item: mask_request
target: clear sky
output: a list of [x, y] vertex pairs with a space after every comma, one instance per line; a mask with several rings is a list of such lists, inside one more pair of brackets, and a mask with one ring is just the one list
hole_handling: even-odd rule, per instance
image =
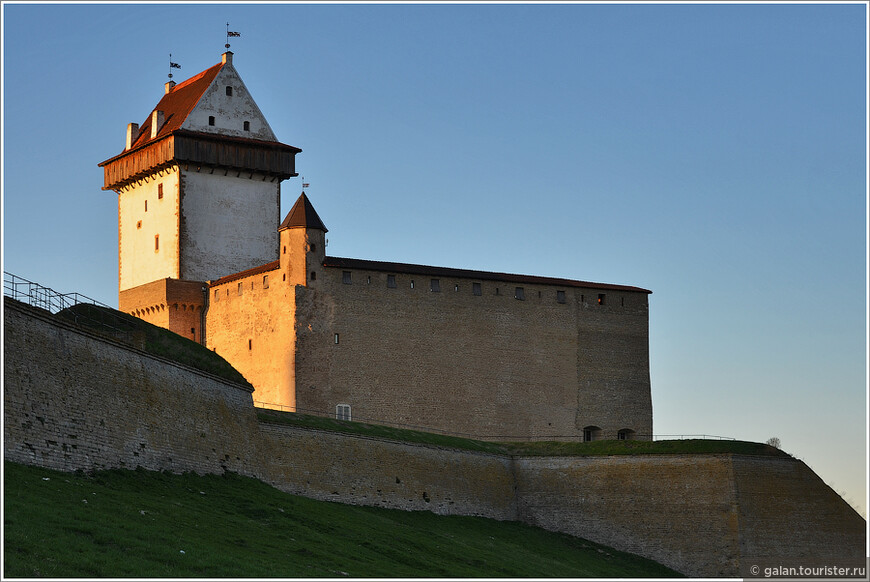
[[[866, 516], [867, 429], [867, 120], [866, 5], [733, 5], [346, 5], [248, 4], [46, 5], [5, 3], [3, 7], [3, 269], [61, 291], [81, 293], [117, 306], [117, 199], [103, 190], [100, 162], [122, 151], [127, 123], [144, 121], [163, 93], [171, 52], [177, 82], [221, 61], [227, 21], [242, 37], [231, 39], [235, 65], [280, 140], [301, 148], [296, 167], [311, 187], [306, 191], [329, 230], [329, 255], [540, 275], [650, 288], [650, 351], [655, 433], [708, 434], [762, 442], [775, 436]], [[283, 183], [282, 214], [302, 190], [300, 177]]]

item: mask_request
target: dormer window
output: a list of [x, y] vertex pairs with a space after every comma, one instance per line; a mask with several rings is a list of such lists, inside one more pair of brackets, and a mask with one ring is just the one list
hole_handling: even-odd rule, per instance
[[244, 121], [243, 124], [243, 128], [245, 132], [250, 131], [250, 122], [248, 121]]
[[230, 96], [231, 97], [233, 93], [233, 90], [231, 86], [226, 86], [226, 96]]
[[213, 116], [209, 116], [208, 121], [208, 125], [210, 126], [214, 126], [215, 124], [215, 117]]

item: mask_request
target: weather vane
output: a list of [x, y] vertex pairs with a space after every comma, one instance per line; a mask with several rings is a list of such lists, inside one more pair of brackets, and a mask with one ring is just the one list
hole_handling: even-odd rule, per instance
[[172, 71], [173, 68], [177, 68], [180, 69], [181, 65], [172, 61], [172, 57], [170, 52], [169, 57], [169, 72], [168, 77], [171, 81], [173, 76]]
[[306, 183], [303, 175], [301, 178], [302, 182], [302, 185], [303, 191], [306, 187], [307, 189], [310, 185], [307, 181]]
[[229, 22], [226, 23], [227, 29], [226, 36], [227, 38], [225, 46], [225, 47], [228, 51], [230, 47], [229, 38], [232, 37], [239, 37], [241, 36], [239, 32], [237, 32], [229, 31]]

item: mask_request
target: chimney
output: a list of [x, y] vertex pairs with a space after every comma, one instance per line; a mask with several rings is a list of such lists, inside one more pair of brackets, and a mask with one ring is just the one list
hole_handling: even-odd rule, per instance
[[155, 110], [152, 112], [151, 123], [151, 139], [155, 138], [160, 128], [164, 122], [164, 112], [162, 111]]
[[226, 52], [222, 54], [222, 63], [224, 64], [228, 63], [232, 64], [232, 59], [233, 53], [230, 51], [226, 51]]
[[130, 149], [137, 138], [139, 134], [139, 125], [136, 123], [129, 123], [127, 127], [126, 142], [125, 150]]
[[173, 81], [171, 80], [166, 83], [165, 84], [165, 94], [166, 94], [170, 93], [175, 86], [177, 84]]

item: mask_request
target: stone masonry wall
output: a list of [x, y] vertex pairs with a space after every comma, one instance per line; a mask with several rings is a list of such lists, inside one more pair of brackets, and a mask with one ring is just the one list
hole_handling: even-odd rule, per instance
[[737, 501], [732, 478], [731, 455], [640, 455], [636, 456], [516, 458], [517, 493], [520, 520], [551, 530], [565, 532], [619, 549], [648, 557], [691, 576], [738, 576], [739, 554]]
[[476, 515], [502, 520], [517, 519], [512, 463], [509, 457], [389, 441], [263, 422], [261, 450], [269, 464], [268, 483], [287, 492], [323, 500], [359, 505], [378, 506], [406, 510], [427, 510], [438, 514]]
[[88, 332], [17, 302], [4, 300], [4, 457], [8, 460], [69, 471], [119, 467], [207, 473], [230, 471], [252, 476], [288, 492], [336, 502], [515, 520], [578, 536], [648, 557], [691, 576], [739, 576], [748, 559], [759, 557], [848, 558], [864, 556], [866, 522], [799, 460], [735, 455], [647, 455], [596, 457], [514, 457], [493, 455], [299, 428], [257, 420], [250, 393], [241, 387]]
[[227, 470], [254, 476], [261, 465], [257, 454], [258, 428], [250, 392], [242, 387], [81, 330], [34, 308], [4, 298], [4, 457], [8, 460], [68, 471], [123, 467], [179, 472], [218, 473]]
[[[618, 430], [627, 429], [648, 439], [653, 430], [648, 361], [648, 305], [646, 292], [608, 291], [604, 305], [597, 302], [600, 290], [526, 283], [439, 277], [436, 291], [429, 276], [361, 270], [349, 271], [350, 285], [342, 268], [326, 268], [318, 286], [297, 294], [297, 354], [296, 384], [298, 409], [332, 413], [338, 404], [350, 404], [354, 418], [439, 429], [489, 440], [530, 439], [582, 439], [585, 426], [601, 429], [595, 438], [616, 438]], [[557, 301], [557, 291], [564, 293], [564, 302]], [[474, 285], [480, 285], [480, 295], [473, 294]], [[522, 299], [517, 299], [517, 287], [522, 287]]]

